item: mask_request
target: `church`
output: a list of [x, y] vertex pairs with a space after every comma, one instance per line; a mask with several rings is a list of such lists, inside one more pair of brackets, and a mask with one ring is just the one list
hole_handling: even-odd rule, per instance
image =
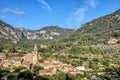
[[28, 62], [34, 65], [38, 63], [38, 59], [41, 57], [38, 55], [38, 49], [36, 43], [33, 50], [31, 53], [28, 53], [24, 55], [23, 60], [24, 62]]
[[0, 54], [0, 66], [7, 67], [11, 68], [11, 69], [16, 66], [20, 66], [21, 65], [26, 67], [31, 70], [33, 66], [33, 65], [37, 65], [38, 63], [38, 59], [42, 59], [41, 58], [38, 53], [38, 49], [36, 43], [33, 50], [31, 53], [28, 53], [26, 54], [22, 57], [16, 57], [8, 58], [8, 59], [4, 57], [6, 56], [1, 56]]

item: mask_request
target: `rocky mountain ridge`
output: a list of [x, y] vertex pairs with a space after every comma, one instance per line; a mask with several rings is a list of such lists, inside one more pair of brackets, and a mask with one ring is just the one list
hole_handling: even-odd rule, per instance
[[61, 36], [66, 36], [70, 34], [75, 30], [73, 29], [66, 29], [56, 26], [51, 26], [45, 27], [39, 30], [31, 30], [23, 28], [15, 28], [10, 25], [6, 23], [1, 20], [0, 21], [0, 38], [2, 38], [6, 39], [11, 40], [16, 43], [18, 41], [21, 39], [26, 38], [24, 39], [33, 40], [49, 40], [54, 39]]

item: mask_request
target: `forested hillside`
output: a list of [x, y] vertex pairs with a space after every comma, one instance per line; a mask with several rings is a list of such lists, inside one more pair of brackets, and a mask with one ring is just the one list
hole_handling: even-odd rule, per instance
[[[119, 71], [120, 64], [119, 60], [120, 56], [119, 53], [120, 55], [120, 10], [117, 11], [113, 13], [99, 18], [85, 24], [79, 29], [75, 32], [69, 36], [53, 41], [48, 43], [47, 48], [41, 48], [41, 53], [45, 53], [41, 55], [45, 58], [44, 59], [50, 58], [59, 60], [63, 62], [64, 63], [71, 64], [74, 66], [84, 66], [87, 68], [88, 68], [92, 69], [91, 73], [85, 74], [88, 76], [86, 77], [93, 75], [99, 75], [99, 78], [101, 80], [106, 79], [110, 80], [114, 79], [120, 79], [118, 71]], [[104, 73], [104, 75], [100, 75], [102, 73]], [[107, 74], [108, 72], [109, 74], [109, 75]], [[115, 77], [116, 75], [116, 78]]]
[[119, 44], [120, 34], [120, 10], [117, 10], [117, 11], [111, 14], [95, 19], [85, 24], [78, 29], [78, 30], [68, 37], [63, 39], [63, 40], [60, 41], [63, 42], [73, 42], [77, 43], [81, 45], [92, 45], [96, 44], [101, 43], [105, 44], [108, 43], [109, 40], [114, 38], [118, 40], [117, 41]]

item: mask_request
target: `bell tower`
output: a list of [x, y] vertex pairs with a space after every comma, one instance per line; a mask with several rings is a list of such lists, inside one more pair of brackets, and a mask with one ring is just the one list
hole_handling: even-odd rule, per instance
[[32, 52], [33, 62], [33, 64], [37, 64], [38, 62], [38, 49], [36, 44], [35, 43], [34, 48]]
[[34, 46], [33, 52], [31, 53], [36, 54], [38, 53], [38, 49], [36, 43]]

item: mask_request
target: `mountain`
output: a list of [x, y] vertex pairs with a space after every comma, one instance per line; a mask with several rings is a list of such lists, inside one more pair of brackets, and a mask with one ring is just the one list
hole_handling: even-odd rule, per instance
[[71, 42], [77, 44], [77, 43], [81, 45], [91, 45], [100, 44], [113, 43], [120, 42], [120, 10], [117, 10], [117, 11], [105, 16], [103, 16], [99, 18], [93, 20], [81, 26], [81, 27], [68, 37], [63, 39], [64, 40], [59, 40], [62, 42], [69, 43]]
[[33, 30], [29, 30], [22, 28], [17, 29], [20, 30], [24, 35], [24, 37], [28, 38], [26, 39], [35, 40], [49, 40], [54, 39], [58, 37], [63, 36], [61, 37], [69, 35], [69, 34], [75, 30], [71, 29], [67, 29], [61, 28], [57, 26], [47, 26], [49, 27], [45, 27], [39, 30], [35, 30], [31, 31]]
[[[91, 69], [91, 71], [86, 73], [85, 72], [85, 76], [89, 76], [90, 77], [92, 75], [99, 76], [100, 80], [103, 80], [107, 79], [112, 80], [112, 76], [114, 75], [117, 76], [118, 76], [117, 72], [118, 72], [117, 70], [120, 66], [119, 60], [120, 58], [120, 20], [120, 10], [118, 10], [115, 12], [110, 14], [93, 20], [87, 23], [80, 27], [80, 28], [70, 35], [61, 39], [56, 40], [49, 43], [48, 42], [47, 48], [43, 49], [41, 49], [41, 53], [44, 53], [44, 59], [48, 59], [49, 58], [58, 60], [64, 63], [70, 64], [76, 67], [77, 66], [83, 66], [86, 68]], [[118, 80], [118, 77], [116, 77], [116, 80]], [[92, 79], [87, 79], [90, 80], [94, 80]], [[114, 72], [116, 74], [113, 74]], [[99, 80], [99, 79], [95, 79], [98, 80]], [[102, 76], [101, 74], [102, 72]], [[111, 73], [109, 74], [107, 73]]]
[[[3, 40], [2, 43], [0, 38], [0, 52], [6, 52], [8, 57], [10, 56], [11, 58], [11, 54], [8, 53], [10, 52], [14, 53], [15, 52], [21, 53], [17, 55], [21, 56], [26, 53], [31, 52], [32, 49], [33, 51], [33, 47], [34, 41], [38, 41], [38, 42], [42, 43], [41, 40], [44, 41], [48, 40], [55, 39], [55, 40], [49, 42], [43, 45], [37, 44], [38, 46], [38, 51], [43, 54], [40, 54], [41, 56], [40, 62], [45, 60], [48, 59], [57, 60], [63, 63], [66, 63], [71, 65], [82, 69], [83, 73], [84, 74], [76, 74], [80, 76], [78, 78], [82, 77], [87, 79], [88, 80], [92, 80], [96, 78], [95, 80], [118, 80], [120, 79], [119, 75], [120, 75], [119, 71], [120, 69], [120, 60], [119, 62], [120, 56], [120, 9], [115, 12], [110, 14], [93, 20], [85, 24], [75, 31], [72, 29], [66, 29], [55, 26], [51, 26], [45, 27], [39, 30], [30, 30], [22, 28], [20, 28], [16, 29], [2, 21], [0, 23], [0, 36]], [[18, 40], [18, 43], [15, 45], [3, 45], [4, 39], [13, 40]], [[61, 37], [63, 38], [57, 39], [55, 38]], [[69, 35], [65, 37], [64, 38], [65, 35]], [[83, 70], [84, 66], [85, 70]]]
[[113, 37], [120, 37], [119, 33], [120, 35], [120, 10], [117, 10], [117, 11], [111, 14], [101, 17], [97, 19], [95, 19], [85, 24], [79, 29], [77, 30], [78, 34], [79, 32], [82, 33], [89, 33], [93, 34], [97, 36], [106, 37], [108, 36]]
[[0, 38], [3, 38], [8, 40], [12, 40], [14, 42], [18, 41], [22, 36], [23, 38], [23, 36], [22, 32], [14, 28], [10, 25], [6, 23], [1, 20], [0, 21]]
[[[70, 35], [66, 37], [59, 39], [49, 43], [48, 46], [49, 46], [49, 50], [53, 50], [55, 52], [52, 54], [56, 55], [53, 57], [61, 59], [63, 58], [65, 59], [63, 59], [66, 63], [70, 63], [74, 65], [74, 64], [76, 65], [80, 64], [78, 62], [80, 61], [76, 61], [76, 64], [75, 61], [70, 61], [78, 58], [78, 60], [82, 57], [84, 58], [84, 55], [87, 59], [88, 58], [90, 57], [85, 55], [89, 55], [92, 54], [97, 56], [99, 54], [101, 56], [103, 56], [103, 54], [110, 54], [110, 56], [115, 54], [115, 55], [120, 53], [120, 10], [118, 10], [115, 12], [110, 14], [93, 20], [87, 23], [82, 26], [77, 30]], [[67, 58], [65, 57], [68, 56]], [[90, 62], [89, 64], [91, 64]], [[64, 57], [63, 56], [64, 54]], [[60, 56], [62, 57], [59, 57]], [[114, 63], [114, 60], [113, 61]]]
[[11, 40], [16, 43], [18, 41], [22, 39], [35, 40], [49, 40], [61, 37], [66, 36], [70, 34], [75, 30], [73, 29], [67, 29], [61, 28], [57, 26], [51, 26], [45, 27], [39, 30], [31, 30], [23, 28], [15, 28], [10, 25], [6, 23], [1, 20], [0, 21], [0, 38], [2, 38], [6, 39]]

